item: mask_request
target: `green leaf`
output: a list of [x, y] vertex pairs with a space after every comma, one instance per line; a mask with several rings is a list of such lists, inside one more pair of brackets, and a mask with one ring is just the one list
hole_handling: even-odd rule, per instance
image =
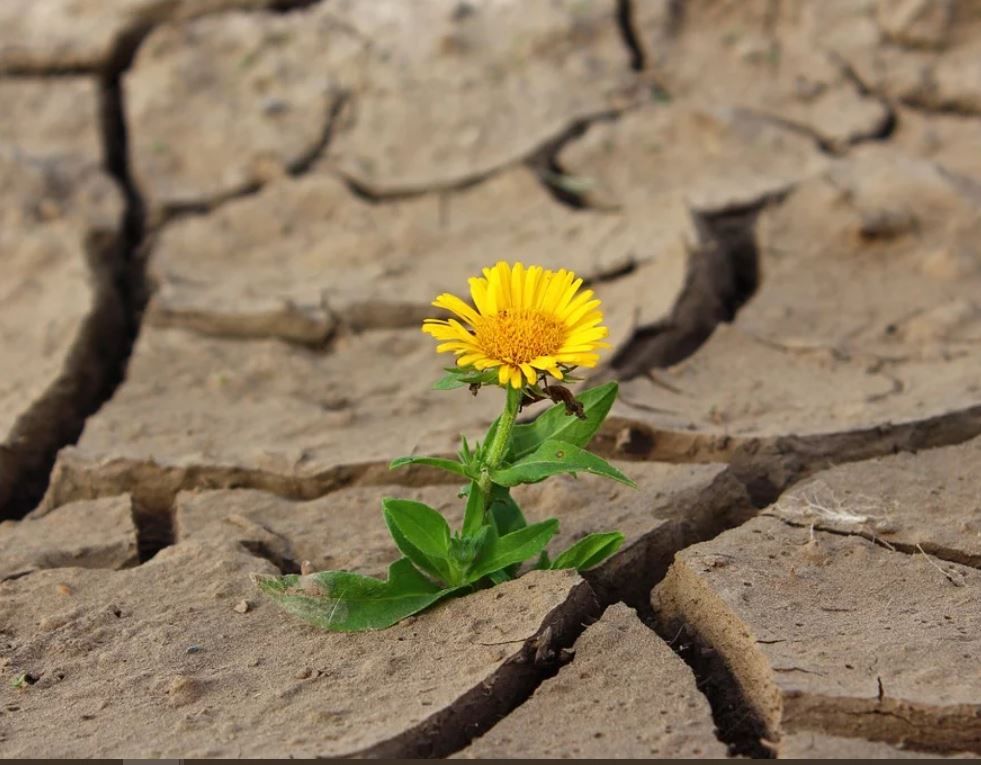
[[[518, 530], [527, 526], [527, 522], [519, 506], [511, 496], [508, 488], [495, 484], [491, 484], [491, 494], [489, 514], [493, 522], [497, 535], [501, 536]], [[503, 571], [511, 578], [516, 578], [520, 564], [514, 564]]]
[[582, 571], [596, 566], [615, 553], [620, 547], [624, 540], [624, 536], [621, 532], [592, 533], [580, 540], [559, 555], [548, 568], [555, 569], [567, 569], [572, 568]]
[[469, 384], [464, 382], [457, 375], [449, 373], [442, 377], [433, 384], [433, 388], [436, 390], [451, 390], [462, 387], [464, 387]]
[[492, 530], [487, 526], [482, 526], [472, 535], [465, 535], [451, 539], [451, 555], [459, 571], [464, 571], [469, 568], [486, 542], [487, 535]]
[[603, 459], [567, 442], [551, 440], [545, 442], [531, 454], [507, 467], [490, 472], [491, 478], [494, 483], [509, 487], [524, 483], [534, 483], [554, 474], [576, 472], [587, 472], [607, 477], [635, 488], [634, 482]]
[[329, 571], [303, 576], [294, 575], [280, 576], [254, 575], [253, 579], [260, 590], [292, 614], [320, 628], [333, 631], [350, 632], [384, 629], [411, 615], [419, 612], [463, 588], [440, 588], [417, 571], [405, 557], [390, 565], [387, 581], [344, 571]]
[[559, 440], [581, 447], [585, 447], [599, 428], [615, 401], [618, 391], [618, 383], [611, 382], [582, 392], [577, 398], [584, 408], [585, 419], [581, 420], [575, 416], [567, 413], [565, 405], [560, 403], [549, 408], [531, 423], [516, 425], [512, 432], [512, 441], [508, 457], [510, 461], [515, 461], [531, 453], [547, 440]]
[[471, 481], [467, 494], [467, 500], [462, 530], [463, 536], [470, 536], [476, 533], [484, 523], [486, 513], [486, 509], [484, 505], [484, 498], [476, 481]]
[[390, 463], [389, 468], [393, 470], [409, 465], [419, 464], [439, 468], [464, 477], [471, 477], [468, 472], [466, 466], [455, 460], [422, 456], [407, 456], [395, 459]]
[[497, 533], [502, 536], [527, 526], [527, 522], [520, 508], [511, 496], [508, 488], [492, 483], [489, 512], [494, 521]]
[[539, 554], [558, 530], [558, 519], [551, 519], [525, 527], [514, 532], [498, 537], [492, 526], [486, 542], [466, 576], [467, 582], [474, 582], [483, 577], [524, 561]]
[[508, 572], [506, 568], [489, 574], [488, 577], [495, 585], [503, 583], [512, 579], [513, 577]]
[[450, 585], [458, 584], [458, 569], [450, 562], [450, 528], [441, 514], [423, 503], [407, 500], [384, 498], [382, 502], [385, 521], [399, 550], [420, 570]]
[[472, 451], [465, 435], [461, 435], [461, 447], [458, 452], [459, 460], [464, 466], [470, 466], [473, 461], [474, 455], [473, 451]]
[[474, 384], [484, 385], [497, 383], [497, 369], [480, 371], [470, 368], [450, 367], [445, 369], [446, 374], [435, 383], [433, 387], [438, 390], [450, 390]]

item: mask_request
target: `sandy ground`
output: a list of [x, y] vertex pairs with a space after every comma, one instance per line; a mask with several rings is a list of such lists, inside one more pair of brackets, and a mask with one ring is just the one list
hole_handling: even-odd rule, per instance
[[[904, 758], [981, 755], [981, 64], [981, 2], [972, 0], [562, 0], [5, 0], [0, 11], [0, 485], [0, 688], [0, 757], [654, 757]], [[429, 471], [388, 472], [396, 455], [452, 450], [461, 433], [478, 438], [501, 405], [492, 392], [432, 392], [442, 361], [417, 327], [433, 298], [499, 258], [576, 269], [605, 302], [613, 349], [591, 380], [620, 379], [622, 396], [593, 445], [638, 482], [638, 490], [564, 477], [517, 492], [529, 518], [561, 517], [560, 548], [592, 531], [621, 528], [628, 539], [618, 555], [587, 575], [543, 571], [438, 607], [379, 634], [327, 635], [287, 617], [255, 591], [248, 574], [298, 571], [301, 562], [380, 575], [394, 557], [378, 502], [392, 494], [420, 499], [458, 519], [457, 489]]]

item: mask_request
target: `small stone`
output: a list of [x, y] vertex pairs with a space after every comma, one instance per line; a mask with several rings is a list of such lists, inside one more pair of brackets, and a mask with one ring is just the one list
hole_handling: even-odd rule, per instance
[[203, 689], [202, 683], [195, 678], [183, 675], [176, 675], [170, 682], [167, 690], [167, 694], [170, 704], [175, 707], [184, 706], [194, 702], [201, 696]]
[[243, 614], [247, 613], [251, 607], [250, 602], [244, 599], [240, 601], [233, 607], [236, 612]]
[[188, 654], [195, 654], [200, 652], [204, 649], [197, 645], [191, 645], [186, 648], [185, 653]]

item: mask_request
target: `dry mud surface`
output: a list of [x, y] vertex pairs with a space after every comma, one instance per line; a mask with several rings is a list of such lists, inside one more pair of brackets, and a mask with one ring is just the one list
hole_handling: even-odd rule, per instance
[[[978, 0], [164, 0], [4, 0], [0, 8], [0, 546], [0, 757], [174, 757], [265, 756], [947, 758], [981, 756], [981, 4]], [[499, 258], [577, 270], [604, 301], [612, 349], [591, 380], [620, 379], [622, 397], [593, 445], [638, 483], [638, 490], [567, 476], [516, 492], [530, 520], [559, 516], [556, 550], [593, 531], [619, 527], [627, 541], [615, 557], [585, 575], [542, 571], [438, 607], [379, 634], [328, 634], [294, 621], [259, 596], [248, 575], [339, 567], [379, 576], [394, 557], [378, 504], [387, 495], [420, 499], [459, 520], [457, 486], [428, 470], [388, 472], [394, 456], [452, 451], [460, 434], [478, 437], [500, 408], [493, 390], [432, 392], [442, 362], [418, 328], [433, 298]]]

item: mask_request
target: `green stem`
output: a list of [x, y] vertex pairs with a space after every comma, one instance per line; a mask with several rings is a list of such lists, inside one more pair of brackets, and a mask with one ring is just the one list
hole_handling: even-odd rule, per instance
[[485, 510], [488, 503], [491, 487], [490, 471], [500, 467], [509, 449], [513, 427], [518, 413], [523, 396], [523, 390], [508, 386], [504, 411], [498, 420], [497, 427], [493, 439], [487, 447], [487, 456], [478, 483], [483, 496]]
[[497, 469], [502, 463], [510, 445], [512, 431], [514, 426], [523, 396], [523, 391], [509, 386], [507, 390], [505, 408], [499, 419], [495, 436], [488, 448], [488, 456], [485, 464], [490, 469]]

